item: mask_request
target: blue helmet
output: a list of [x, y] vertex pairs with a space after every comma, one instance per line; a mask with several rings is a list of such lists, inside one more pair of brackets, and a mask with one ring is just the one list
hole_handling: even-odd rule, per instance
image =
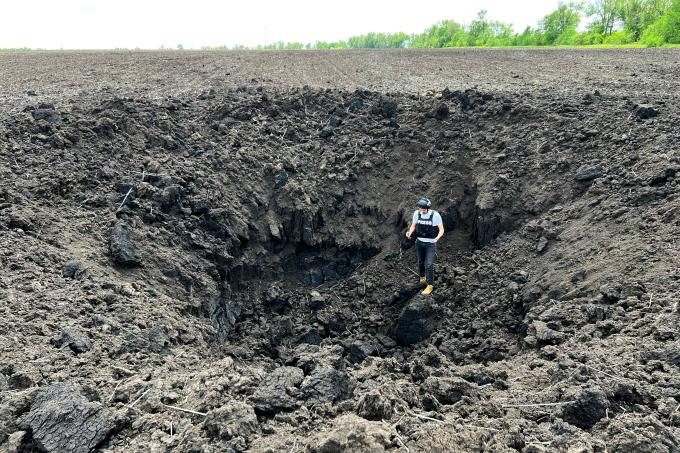
[[429, 199], [425, 198], [422, 198], [418, 200], [417, 205], [420, 208], [426, 208], [424, 209], [430, 208], [431, 204], [431, 202]]

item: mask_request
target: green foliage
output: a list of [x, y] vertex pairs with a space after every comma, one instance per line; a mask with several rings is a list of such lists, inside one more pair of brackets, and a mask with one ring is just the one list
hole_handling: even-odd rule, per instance
[[493, 37], [492, 27], [490, 22], [486, 20], [487, 11], [483, 10], [478, 13], [477, 18], [467, 27], [468, 39], [468, 46], [485, 46]]
[[638, 41], [641, 37], [643, 32], [666, 12], [671, 5], [671, 0], [622, 0], [620, 6], [619, 13], [619, 17], [624, 26], [624, 30], [630, 34], [633, 42]]
[[656, 26], [652, 26], [647, 29], [641, 38], [641, 43], [648, 47], [659, 47], [664, 46], [665, 40], [662, 34], [658, 31]]
[[487, 11], [483, 10], [478, 13], [477, 18], [467, 27], [468, 39], [467, 46], [482, 46], [491, 47], [510, 46], [513, 33], [512, 27], [508, 24], [497, 21], [490, 21], [486, 19]]
[[607, 36], [613, 32], [616, 22], [620, 18], [624, 0], [593, 0], [585, 6], [585, 10], [587, 15], [594, 18], [594, 22], [591, 25], [591, 30]]
[[318, 41], [312, 45], [308, 48], [319, 49], [345, 49], [349, 47], [345, 41], [332, 42]]
[[605, 37], [602, 44], [611, 45], [620, 45], [629, 44], [635, 42], [632, 34], [629, 31], [622, 30], [616, 31]]
[[410, 47], [419, 48], [469, 47], [501, 47], [513, 45], [514, 35], [511, 25], [496, 21], [490, 21], [486, 19], [486, 11], [480, 11], [476, 19], [467, 26], [463, 26], [452, 20], [445, 20], [437, 23], [425, 30], [422, 34], [414, 35], [410, 42]]
[[579, 45], [598, 45], [603, 44], [605, 38], [604, 34], [596, 31], [591, 31], [584, 33], [582, 33], [580, 37]]
[[[344, 41], [331, 42], [319, 41], [314, 43], [286, 42], [280, 41], [254, 48], [258, 50], [350, 49], [401, 48], [492, 47], [527, 46], [609, 46], [639, 44], [657, 46], [680, 43], [680, 0], [590, 0], [578, 2], [560, 3], [556, 9], [541, 19], [536, 28], [528, 27], [520, 33], [515, 33], [509, 24], [487, 19], [487, 11], [481, 10], [470, 24], [464, 25], [452, 20], [445, 20], [435, 23], [421, 33], [411, 35], [402, 32], [392, 33], [370, 33], [351, 37]], [[583, 15], [591, 18], [586, 32], [578, 32]], [[246, 46], [237, 46], [232, 49], [246, 49]], [[226, 46], [209, 49], [225, 50]]]
[[530, 27], [526, 27], [523, 32], [514, 36], [512, 42], [511, 46], [538, 46], [542, 45], [542, 34], [537, 30], [535, 30]]
[[398, 32], [396, 33], [367, 33], [369, 34], [350, 37], [347, 41], [347, 47], [352, 48], [402, 48], [406, 46], [406, 44], [410, 37], [409, 35], [403, 32]]
[[433, 25], [420, 34], [413, 37], [411, 43], [411, 47], [420, 48], [431, 48], [454, 47], [464, 46], [466, 41], [465, 32], [461, 25], [452, 20], [444, 20]]
[[651, 24], [642, 34], [641, 41], [645, 46], [660, 46], [664, 44], [680, 44], [680, 0], [673, 0], [671, 6], [666, 10], [664, 14]]
[[581, 36], [575, 29], [568, 29], [561, 33], [555, 40], [552, 44], [556, 45], [565, 46], [570, 46], [579, 45]]
[[580, 6], [574, 3], [565, 4], [560, 2], [558, 9], [547, 15], [540, 21], [539, 26], [545, 35], [546, 44], [573, 44], [578, 38], [576, 31], [581, 19], [580, 12]]

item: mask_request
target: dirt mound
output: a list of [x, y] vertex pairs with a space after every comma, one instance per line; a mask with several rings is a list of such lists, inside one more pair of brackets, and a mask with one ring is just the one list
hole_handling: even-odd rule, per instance
[[[607, 448], [676, 451], [678, 443], [677, 320], [678, 269], [678, 155], [677, 106], [654, 107], [658, 116], [642, 115], [639, 105], [600, 93], [574, 98], [555, 98], [541, 92], [516, 94], [447, 90], [420, 95], [304, 88], [270, 88], [254, 84], [198, 96], [152, 100], [141, 97], [106, 97], [95, 102], [72, 98], [26, 107], [0, 125], [0, 217], [2, 317], [0, 321], [0, 444], [64, 452], [66, 441], [51, 432], [94, 433], [72, 448], [86, 451], [99, 446], [115, 451], [286, 451], [449, 450], [564, 450], [576, 445], [589, 452]], [[417, 198], [425, 194], [433, 200], [448, 233], [439, 245], [434, 295], [420, 296], [412, 244], [402, 236]], [[90, 431], [93, 416], [106, 419]], [[636, 422], [636, 438], [624, 437]]]

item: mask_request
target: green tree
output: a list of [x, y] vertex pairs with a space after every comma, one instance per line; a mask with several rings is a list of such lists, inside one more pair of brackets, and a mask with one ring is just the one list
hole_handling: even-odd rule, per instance
[[663, 15], [667, 11], [671, 4], [671, 0], [622, 0], [621, 7], [619, 13], [625, 31], [630, 34], [633, 41], [638, 41], [642, 35], [643, 31]]
[[508, 46], [512, 44], [512, 39], [514, 35], [513, 29], [511, 25], [502, 22], [496, 21], [492, 21], [490, 24], [492, 34], [492, 38], [488, 41], [486, 45], [490, 45], [499, 47], [503, 47]]
[[421, 48], [462, 47], [483, 46], [508, 46], [513, 44], [514, 36], [512, 28], [509, 24], [496, 21], [486, 20], [486, 11], [480, 11], [475, 20], [467, 26], [463, 26], [452, 20], [445, 20], [437, 23], [426, 29], [423, 33], [412, 36], [407, 42], [410, 47]]
[[605, 36], [611, 34], [617, 21], [620, 17], [623, 3], [623, 0], [593, 0], [586, 8], [587, 16], [594, 17], [594, 21], [590, 27], [592, 31], [603, 34]]
[[641, 42], [648, 46], [659, 46], [665, 44], [680, 44], [680, 0], [672, 0], [670, 7], [666, 10], [664, 14], [651, 24], [642, 34]]
[[469, 45], [473, 46], [477, 45], [481, 45], [492, 35], [492, 31], [490, 23], [486, 19], [487, 10], [480, 10], [477, 15], [477, 18], [471, 22], [467, 30], [469, 37]]
[[524, 31], [520, 34], [515, 35], [512, 40], [511, 45], [516, 46], [540, 46], [545, 45], [545, 35], [538, 29], [534, 29], [530, 27], [526, 27]]
[[410, 37], [409, 35], [403, 32], [391, 33], [376, 33], [372, 32], [364, 35], [350, 37], [347, 41], [347, 46], [351, 48], [398, 48], [405, 47]]
[[511, 26], [502, 22], [496, 21], [491, 21], [486, 18], [487, 12], [485, 9], [478, 12], [477, 17], [465, 30], [467, 33], [467, 46], [505, 46], [510, 45], [513, 32]]
[[650, 24], [643, 24], [644, 18], [645, 0], [624, 0], [621, 8], [620, 15], [624, 25], [624, 29], [629, 32], [635, 41], [638, 40], [644, 28]]
[[581, 20], [579, 4], [571, 3], [560, 3], [557, 9], [546, 16], [539, 22], [539, 27], [545, 35], [547, 44], [571, 44], [571, 42], [563, 42], [573, 40], [573, 37], [577, 35], [576, 30]]
[[316, 41], [310, 48], [323, 50], [326, 49], [345, 49], [349, 47], [345, 41], [332, 42], [320, 41]]
[[422, 48], [430, 48], [457, 47], [465, 34], [461, 25], [452, 20], [444, 20], [433, 25], [428, 28], [422, 33], [411, 38], [411, 47]]

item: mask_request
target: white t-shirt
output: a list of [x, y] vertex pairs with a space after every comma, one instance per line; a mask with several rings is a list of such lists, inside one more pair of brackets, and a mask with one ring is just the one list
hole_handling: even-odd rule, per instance
[[[432, 225], [437, 226], [443, 223], [440, 215], [437, 211], [430, 209], [427, 214], [422, 214], [421, 217], [422, 220], [430, 220], [432, 217]], [[417, 210], [413, 213], [412, 220], [412, 224], [417, 226], [418, 217], [419, 213], [419, 210]], [[417, 238], [417, 240], [425, 242], [432, 242], [435, 240], [431, 238]]]

